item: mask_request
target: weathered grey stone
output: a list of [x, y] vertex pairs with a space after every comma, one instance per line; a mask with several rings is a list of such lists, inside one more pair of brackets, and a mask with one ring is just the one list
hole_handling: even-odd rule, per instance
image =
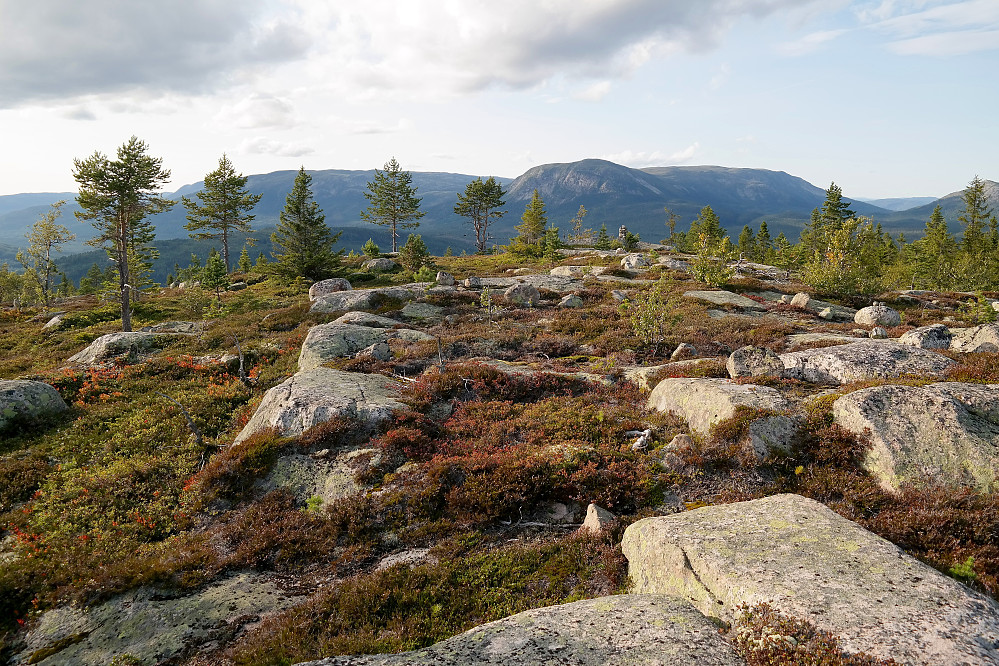
[[667, 517], [642, 519], [628, 528], [622, 544], [636, 592], [678, 595], [691, 600], [703, 613], [732, 621], [740, 604], [768, 603], [782, 613], [807, 620], [838, 637], [846, 652], [863, 652], [915, 665], [963, 664], [982, 665], [999, 663], [999, 605], [902, 552], [897, 546], [865, 530], [813, 500], [793, 495], [779, 495], [757, 500], [703, 508]]
[[902, 344], [925, 349], [949, 349], [953, 335], [948, 327], [942, 324], [934, 324], [928, 326], [920, 327], [906, 332], [898, 338], [898, 342]]
[[855, 323], [867, 326], [895, 327], [901, 325], [901, 316], [896, 310], [880, 303], [875, 305], [869, 306], [858, 310], [854, 317]]
[[390, 271], [398, 267], [397, 263], [387, 258], [377, 258], [366, 261], [362, 265], [363, 270], [374, 272], [383, 272]]
[[56, 330], [61, 327], [64, 317], [68, 313], [64, 312], [60, 312], [52, 315], [43, 327], [43, 330]]
[[365, 326], [373, 328], [393, 328], [397, 326], [402, 326], [401, 322], [390, 318], [361, 311], [352, 311], [346, 313], [339, 317], [331, 323], [338, 324], [352, 324], [360, 326]]
[[240, 291], [244, 290], [248, 288], [248, 284], [244, 281], [239, 281], [228, 284], [227, 291]]
[[668, 256], [660, 258], [659, 262], [667, 268], [671, 270], [682, 271], [689, 271], [690, 267], [688, 262]]
[[[132, 654], [144, 664], [159, 663], [179, 655], [186, 646], [195, 646], [217, 635], [221, 637], [232, 631], [232, 625], [246, 624], [248, 617], [292, 607], [304, 599], [294, 597], [282, 589], [273, 577], [252, 573], [240, 573], [208, 586], [189, 596], [177, 596], [165, 590], [144, 588], [121, 595], [95, 607], [66, 606], [45, 613], [35, 628], [26, 635], [26, 648], [12, 661], [17, 664], [38, 663], [47, 666], [106, 666], [117, 654]], [[33, 654], [40, 650], [57, 646], [62, 641], [67, 646], [38, 662], [30, 661]], [[83, 638], [73, 643], [73, 637]]]
[[999, 352], [999, 324], [985, 324], [963, 329], [952, 329], [953, 337], [949, 349], [956, 352], [975, 353], [988, 352], [992, 353]]
[[727, 361], [726, 367], [731, 378], [763, 376], [782, 377], [784, 369], [780, 356], [768, 348], [752, 346], [746, 346], [732, 352]]
[[877, 326], [872, 328], [869, 334], [869, 338], [877, 340], [883, 340], [888, 338], [888, 333], [883, 327]]
[[356, 356], [359, 358], [371, 358], [380, 361], [389, 361], [392, 357], [391, 349], [387, 343], [383, 342], [379, 342], [373, 344], [359, 352]]
[[809, 294], [805, 292], [797, 292], [792, 298], [790, 302], [791, 306], [801, 308], [806, 310], [811, 299]]
[[687, 433], [679, 433], [670, 442], [666, 444], [664, 448], [667, 453], [671, 453], [692, 447], [693, 445], [693, 439]]
[[823, 309], [817, 313], [820, 318], [827, 320], [833, 320], [836, 318], [834, 310], [828, 307]]
[[896, 490], [903, 484], [927, 482], [971, 486], [984, 493], [999, 491], [999, 385], [952, 383], [938, 383], [925, 386], [879, 386], [853, 392], [838, 399], [833, 406], [834, 422], [857, 435], [866, 434], [873, 444], [865, 462], [865, 466], [887, 489]]
[[412, 302], [405, 305], [400, 313], [405, 319], [423, 322], [441, 321], [444, 309], [442, 307], [427, 303]]
[[167, 339], [168, 333], [138, 332], [122, 332], [106, 334], [97, 338], [87, 347], [68, 359], [68, 363], [78, 365], [88, 366], [103, 363], [118, 358], [126, 357], [130, 359], [136, 358], [154, 349], [157, 341]]
[[511, 286], [504, 292], [504, 297], [513, 304], [522, 307], [536, 307], [540, 302], [540, 294], [537, 288], [532, 285], [524, 283]]
[[341, 278], [331, 278], [314, 283], [309, 290], [309, 299], [313, 302], [329, 294], [352, 290], [352, 287], [348, 280]]
[[204, 322], [176, 321], [169, 321], [149, 326], [145, 326], [140, 329], [141, 332], [161, 333], [198, 334], [204, 329]]
[[671, 361], [675, 361], [685, 359], [689, 359], [697, 355], [697, 350], [695, 346], [689, 343], [683, 342], [678, 345], [672, 352], [670, 357]]
[[598, 506], [594, 503], [590, 503], [587, 508], [586, 515], [580, 530], [584, 532], [598, 533], [604, 529], [612, 522], [616, 519], [615, 515], [609, 511]]
[[559, 266], [552, 268], [548, 273], [553, 276], [572, 278], [581, 278], [592, 271], [593, 267], [589, 266], [579, 266], [572, 265], [568, 266]]
[[478, 289], [482, 287], [481, 279], [477, 277], [472, 276], [465, 279], [463, 285], [467, 288]]
[[738, 407], [777, 411], [787, 409], [788, 403], [776, 389], [750, 384], [739, 384], [727, 379], [703, 378], [669, 378], [661, 381], [652, 392], [647, 400], [647, 408], [663, 412], [671, 412], [684, 419], [693, 431], [706, 435], [714, 424], [734, 416]]
[[454, 275], [450, 273], [445, 271], [438, 271], [436, 275], [436, 283], [441, 286], [455, 286], [455, 280]]
[[646, 268], [651, 265], [647, 257], [641, 254], [630, 254], [621, 259], [621, 267], [625, 270], [638, 270]]
[[406, 653], [335, 657], [305, 663], [300, 666], [465, 666], [472, 664], [487, 666], [625, 666], [663, 664], [674, 666], [737, 666], [745, 663], [712, 624], [686, 602], [659, 595], [625, 594], [536, 609], [486, 624], [425, 649]]
[[935, 377], [940, 376], [955, 362], [935, 352], [899, 344], [889, 340], [868, 340], [835, 346], [792, 352], [780, 355], [785, 367], [785, 376], [816, 383], [839, 384], [878, 378], [892, 378], [907, 374]]
[[617, 302], [622, 302], [628, 298], [627, 292], [620, 290], [612, 290], [609, 292], [612, 299]]
[[56, 389], [45, 382], [29, 380], [0, 380], [0, 432], [6, 427], [12, 419], [21, 418], [32, 420], [67, 410], [68, 407]]
[[863, 338], [841, 334], [820, 332], [814, 333], [792, 334], [787, 337], [787, 345], [788, 349], [793, 351], [799, 347], [819, 343], [832, 345], [837, 344], [844, 344], [863, 340]]
[[320, 509], [325, 506], [356, 494], [362, 488], [355, 480], [359, 466], [367, 467], [381, 461], [381, 453], [375, 449], [351, 449], [320, 456], [297, 454], [280, 456], [267, 476], [257, 484], [263, 492], [284, 488], [291, 493], [299, 504], [306, 504], [315, 497], [322, 501], [316, 508]]
[[320, 367], [309, 370], [301, 371], [282, 383], [268, 390], [256, 412], [237, 437], [234, 444], [240, 443], [254, 433], [272, 427], [277, 428], [280, 434], [288, 436], [298, 435], [317, 425], [338, 417], [356, 418], [363, 424], [373, 424], [388, 419], [395, 410], [405, 408], [397, 398], [399, 382], [384, 376], [353, 373]]
[[416, 299], [417, 290], [403, 287], [384, 287], [379, 288], [338, 292], [325, 295], [316, 300], [310, 308], [311, 312], [335, 312], [373, 309], [386, 299], [398, 300], [404, 303]]
[[583, 303], [582, 299], [577, 294], [569, 294], [562, 298], [557, 306], [560, 308], [572, 309], [581, 307]]
[[715, 305], [735, 307], [748, 310], [766, 310], [766, 306], [746, 297], [727, 291], [688, 291], [683, 294], [683, 298], [693, 300], [711, 303]]
[[300, 370], [309, 370], [339, 358], [351, 357], [366, 348], [379, 342], [384, 342], [395, 333], [391, 330], [351, 324], [329, 323], [312, 327], [302, 344], [298, 364]]

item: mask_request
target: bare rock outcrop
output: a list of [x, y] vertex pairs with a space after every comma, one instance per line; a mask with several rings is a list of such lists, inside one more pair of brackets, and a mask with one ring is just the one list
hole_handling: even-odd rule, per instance
[[352, 287], [349, 281], [343, 278], [330, 278], [314, 283], [309, 290], [309, 301], [313, 302], [324, 296], [334, 293], [346, 291], [350, 291]]
[[734, 351], [729, 357], [726, 366], [731, 378], [763, 376], [782, 377], [784, 370], [784, 365], [779, 356], [771, 350], [763, 347], [745, 346]]
[[117, 359], [136, 359], [152, 351], [157, 346], [157, 342], [167, 339], [173, 334], [136, 331], [111, 333], [98, 337], [84, 349], [68, 359], [68, 364], [86, 366], [96, 365]]
[[310, 308], [311, 312], [330, 313], [373, 309], [388, 300], [394, 300], [404, 303], [414, 300], [417, 296], [417, 290], [404, 287], [381, 287], [383, 288], [361, 289], [329, 293], [317, 299]]
[[869, 340], [829, 347], [792, 352], [780, 355], [785, 367], [785, 376], [815, 383], [840, 384], [878, 378], [892, 378], [907, 374], [914, 374], [922, 376], [939, 377], [954, 363], [951, 359], [932, 351], [913, 347], [886, 340]]
[[536, 307], [540, 302], [540, 295], [539, 291], [535, 286], [525, 283], [521, 283], [510, 286], [504, 293], [504, 298], [514, 305], [521, 307]]
[[950, 346], [951, 351], [968, 353], [999, 352], [999, 324], [985, 324], [974, 327], [952, 330], [953, 336]]
[[711, 623], [686, 602], [658, 595], [629, 594], [604, 597], [531, 610], [481, 626], [425, 649], [397, 654], [332, 657], [302, 664], [306, 666], [463, 666], [470, 664], [505, 666], [547, 666], [553, 664], [581, 666], [615, 666], [668, 663], [672, 666], [735, 666], [745, 663]]
[[949, 349], [953, 336], [948, 327], [942, 324], [935, 324], [927, 326], [919, 327], [906, 332], [897, 341], [902, 344], [925, 349]]
[[68, 407], [56, 389], [52, 386], [44, 382], [31, 380], [0, 380], [0, 431], [4, 430], [11, 421], [19, 418], [31, 421], [56, 413], [66, 411]]
[[[663, 379], [651, 393], [647, 401], [647, 408], [675, 414], [685, 420], [692, 431], [705, 435], [709, 433], [712, 426], [736, 415], [739, 407], [776, 412], [787, 409], [790, 403], [774, 388], [749, 384], [740, 384], [724, 379], [682, 378]], [[747, 427], [747, 441], [761, 458], [775, 450], [786, 450], [797, 429], [797, 422], [785, 414], [768, 414], [755, 419]]]
[[901, 321], [900, 313], [894, 309], [882, 303], [877, 303], [861, 309], [857, 311], [854, 317], [855, 323], [868, 326], [894, 327], [900, 325]]
[[938, 383], [925, 386], [877, 386], [853, 392], [838, 399], [833, 406], [834, 422], [854, 433], [867, 435], [873, 444], [864, 465], [888, 489], [897, 490], [901, 484], [925, 481], [971, 486], [986, 494], [999, 489], [999, 385], [955, 383]]
[[740, 308], [745, 310], [758, 311], [766, 310], [766, 306], [758, 302], [744, 296], [727, 291], [721, 290], [697, 290], [693, 291], [688, 291], [683, 294], [683, 298], [693, 300], [709, 303], [714, 305]]
[[233, 443], [240, 443], [256, 432], [273, 427], [284, 436], [298, 435], [317, 425], [338, 417], [351, 417], [366, 425], [371, 425], [388, 419], [395, 410], [405, 408], [398, 398], [399, 382], [385, 376], [346, 372], [320, 367], [300, 372], [266, 392], [259, 407]]
[[777, 495], [754, 501], [707, 507], [671, 516], [644, 519], [628, 527], [622, 545], [636, 593], [671, 594], [689, 599], [704, 614], [732, 620], [739, 604], [769, 603], [780, 612], [809, 621], [839, 637], [846, 652], [863, 652], [916, 665], [960, 664], [983, 665], [999, 663], [999, 604], [911, 557], [896, 546], [840, 516], [818, 502], [795, 495]]

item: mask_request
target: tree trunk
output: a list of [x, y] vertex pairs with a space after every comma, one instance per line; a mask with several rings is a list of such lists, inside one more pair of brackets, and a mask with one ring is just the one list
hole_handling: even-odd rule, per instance
[[222, 233], [223, 253], [223, 257], [226, 268], [227, 275], [230, 271], [229, 253], [228, 238], [227, 229], [223, 227]]

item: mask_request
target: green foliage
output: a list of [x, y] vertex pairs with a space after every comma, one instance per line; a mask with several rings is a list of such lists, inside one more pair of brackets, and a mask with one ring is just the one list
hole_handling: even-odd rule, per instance
[[418, 271], [428, 263], [430, 259], [430, 253], [420, 234], [410, 234], [407, 241], [399, 251], [398, 256], [398, 260], [408, 271], [413, 272]]
[[948, 574], [961, 581], [969, 584], [974, 583], [977, 579], [977, 575], [974, 568], [975, 560], [974, 556], [970, 556], [964, 561], [956, 564], [948, 569]]
[[26, 270], [30, 267], [38, 277], [43, 298], [45, 305], [49, 304], [52, 291], [52, 278], [57, 269], [53, 254], [62, 251], [61, 246], [75, 239], [76, 235], [70, 232], [67, 227], [56, 223], [65, 201], [58, 201], [50, 206], [50, 210], [39, 218], [25, 235], [28, 242], [28, 247], [24, 254], [26, 261], [22, 262]]
[[577, 243], [591, 242], [594, 237], [594, 233], [592, 229], [584, 229], [583, 225], [585, 217], [588, 213], [587, 209], [581, 204], [576, 214], [570, 221], [572, 231], [569, 235], [569, 239]]
[[702, 230], [699, 234], [696, 249], [696, 257], [691, 263], [691, 270], [696, 279], [710, 286], [719, 286], [727, 282], [734, 274], [734, 270], [728, 267], [728, 262], [732, 257], [732, 246], [728, 236], [720, 237]]
[[77, 202], [82, 209], [75, 214], [79, 219], [91, 221], [99, 234], [87, 243], [105, 249], [118, 271], [118, 299], [121, 306], [122, 331], [131, 331], [131, 294], [138, 281], [130, 261], [135, 258], [148, 259], [149, 245], [154, 237], [153, 228], [147, 217], [171, 208], [176, 203], [161, 196], [157, 193], [170, 177], [170, 171], [162, 168], [162, 159], [148, 156], [146, 144], [134, 136], [117, 150], [117, 160], [111, 160], [98, 151], [85, 160], [75, 159], [73, 175], [79, 186]]
[[415, 282], [433, 282], [436, 277], [436, 271], [428, 265], [422, 265], [417, 271], [413, 273], [413, 278]]
[[255, 216], [250, 213], [263, 196], [247, 193], [246, 186], [248, 177], [237, 173], [227, 155], [223, 154], [218, 163], [218, 168], [205, 176], [203, 189], [195, 195], [201, 202], [184, 197], [180, 199], [187, 211], [188, 222], [185, 226], [191, 233], [191, 237], [202, 239], [221, 239], [223, 264], [227, 273], [231, 265], [230, 261], [229, 242], [231, 234], [238, 231], [249, 233], [253, 231], [250, 225]]
[[999, 314], [992, 305], [992, 299], [986, 298], [981, 291], [977, 291], [973, 300], [966, 302], [960, 307], [961, 315], [974, 325], [993, 323], [997, 321]]
[[201, 274], [201, 284], [203, 288], [215, 291], [217, 301], [221, 304], [221, 291], [229, 286], [230, 282], [224, 260], [218, 252], [214, 250], [209, 256], [204, 269]]
[[611, 240], [607, 231], [606, 224], [602, 224], [598, 232], [596, 241], [594, 245], [595, 249], [603, 250], [607, 250], [611, 249]]
[[678, 310], [682, 302], [681, 293], [675, 281], [668, 275], [664, 275], [650, 288], [637, 294], [633, 300], [622, 302], [621, 311], [628, 319], [636, 335], [651, 348], [653, 356], [658, 354], [682, 318]]
[[519, 233], [517, 241], [524, 245], [540, 245], [544, 237], [547, 224], [547, 217], [543, 201], [536, 188], [524, 211], [521, 224], [514, 227]]
[[286, 205], [281, 213], [277, 231], [270, 237], [277, 251], [274, 255], [276, 263], [272, 270], [288, 280], [303, 277], [313, 282], [338, 275], [343, 249], [333, 250], [342, 232], [333, 233], [325, 222], [325, 216], [313, 197], [311, 186], [312, 178], [302, 166], [296, 178], [292, 190], [287, 196]]
[[403, 170], [393, 156], [384, 166], [384, 171], [375, 169], [375, 179], [367, 184], [367, 191], [363, 193], [370, 203], [368, 209], [361, 212], [362, 219], [389, 228], [392, 241], [392, 252], [396, 252], [398, 247], [399, 230], [418, 227], [418, 220], [426, 214], [418, 209], [422, 198], [416, 197], [416, 188], [412, 186], [412, 174]]
[[825, 250], [815, 252], [808, 260], [802, 270], [803, 281], [826, 293], [845, 294], [875, 294], [884, 289], [884, 267], [892, 262], [898, 253], [891, 238], [885, 234], [867, 218], [849, 218], [835, 225], [830, 224], [823, 228]]
[[563, 256], [558, 251], [565, 246], [561, 240], [558, 227], [550, 226], [546, 230], [541, 240], [542, 252], [542, 256], [549, 265], [553, 266], [561, 260]]
[[971, 255], [982, 255], [989, 249], [986, 239], [985, 229], [992, 213], [985, 190], [985, 183], [977, 174], [962, 193], [962, 200], [963, 206], [958, 216], [958, 221], [962, 223], [964, 230], [962, 242], [962, 250]]
[[373, 258], [378, 258], [380, 255], [380, 249], [378, 245], [370, 238], [369, 238], [362, 247], [362, 251], [364, 255]]
[[[246, 245], [244, 245], [241, 250], [240, 256], [238, 262], [238, 268], [239, 272], [245, 274], [251, 272], [252, 266]], [[167, 281], [171, 283], [171, 280]]]
[[505, 204], [502, 198], [505, 194], [501, 186], [493, 177], [489, 177], [485, 182], [479, 177], [469, 183], [463, 193], [458, 193], [458, 198], [454, 208], [455, 214], [468, 218], [476, 233], [476, 243], [477, 251], [481, 253], [486, 251], [486, 245], [490, 237], [488, 228], [492, 221], [501, 218], [507, 211], [496, 210]]

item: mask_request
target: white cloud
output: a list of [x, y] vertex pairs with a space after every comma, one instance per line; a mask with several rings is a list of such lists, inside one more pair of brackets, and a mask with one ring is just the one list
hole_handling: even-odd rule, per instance
[[215, 120], [221, 124], [242, 129], [254, 129], [280, 127], [288, 128], [297, 124], [292, 103], [287, 99], [264, 93], [254, 93], [234, 104], [225, 106], [216, 116]]
[[637, 168], [674, 165], [689, 162], [696, 154], [699, 149], [699, 141], [694, 143], [682, 149], [672, 153], [665, 153], [660, 151], [648, 152], [637, 152], [629, 150], [602, 156], [603, 159], [630, 167]]
[[956, 2], [941, 2], [937, 0], [885, 0], [877, 8], [857, 14], [862, 21], [867, 21], [870, 28], [888, 35], [891, 40], [887, 45], [893, 52], [904, 55], [930, 55], [947, 56], [999, 49], [999, 3], [994, 0], [960, 0]]
[[378, 134], [390, 134], [408, 131], [413, 128], [413, 123], [409, 119], [403, 118], [394, 123], [381, 123], [368, 120], [354, 122], [349, 124], [349, 131], [353, 134], [367, 134], [371, 135]]
[[818, 31], [806, 35], [794, 41], [781, 44], [777, 46], [778, 52], [788, 56], [802, 56], [816, 51], [826, 44], [836, 39], [848, 30], [837, 29], [835, 30]]
[[297, 157], [313, 153], [314, 149], [299, 142], [286, 142], [259, 136], [253, 138], [247, 139], [242, 142], [239, 147], [239, 152], [254, 154], [266, 154], [284, 157]]
[[597, 102], [605, 98], [611, 89], [612, 85], [610, 81], [604, 80], [592, 84], [573, 95], [574, 98], [582, 101]]

